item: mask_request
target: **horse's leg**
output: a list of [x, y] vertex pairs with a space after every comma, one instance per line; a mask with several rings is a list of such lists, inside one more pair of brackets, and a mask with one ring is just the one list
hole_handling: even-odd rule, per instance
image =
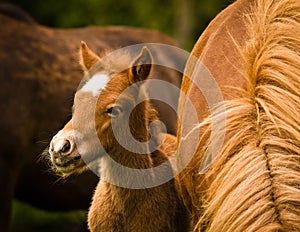
[[10, 219], [12, 202], [13, 198], [15, 185], [17, 176], [17, 171], [15, 167], [14, 167], [5, 160], [3, 154], [0, 153], [0, 206], [0, 231], [4, 232], [8, 231]]

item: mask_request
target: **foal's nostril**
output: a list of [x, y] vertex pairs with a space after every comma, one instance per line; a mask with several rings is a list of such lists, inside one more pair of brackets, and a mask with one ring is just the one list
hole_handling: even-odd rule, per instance
[[68, 153], [69, 152], [71, 148], [71, 144], [69, 140], [66, 140], [64, 145], [61, 150], [61, 153]]

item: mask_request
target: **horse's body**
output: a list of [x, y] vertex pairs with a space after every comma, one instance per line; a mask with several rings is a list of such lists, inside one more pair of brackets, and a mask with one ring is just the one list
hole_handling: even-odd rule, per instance
[[[86, 165], [83, 160], [87, 161], [87, 157], [94, 157], [87, 164], [98, 162], [96, 166], [100, 176], [100, 180], [95, 192], [88, 216], [89, 229], [94, 232], [105, 231], [171, 231], [188, 231], [190, 223], [188, 214], [177, 189], [176, 181], [172, 179], [164, 183], [151, 186], [154, 182], [172, 173], [171, 165], [167, 166], [169, 156], [172, 156], [176, 148], [176, 138], [168, 134], [161, 145], [159, 139], [162, 134], [157, 126], [153, 124], [158, 118], [157, 114], [149, 100], [148, 91], [143, 88], [141, 81], [148, 79], [151, 69], [152, 57], [148, 49], [144, 48], [133, 62], [128, 54], [116, 54], [109, 58], [99, 58], [82, 43], [81, 56], [81, 62], [85, 71], [93, 70], [87, 81], [75, 94], [72, 119], [51, 141], [49, 151], [53, 163], [57, 170], [64, 174], [68, 174], [86, 169]], [[126, 130], [127, 125], [133, 137], [139, 144], [131, 147], [131, 138]], [[149, 174], [129, 174], [133, 170], [148, 170]], [[160, 171], [155, 171], [154, 167], [160, 166], [166, 164]], [[97, 145], [98, 140], [104, 149]], [[139, 99], [148, 99], [139, 103]], [[94, 130], [96, 131], [96, 136], [92, 136]], [[154, 143], [155, 149], [150, 152]], [[140, 152], [131, 150], [137, 148]], [[123, 145], [118, 138], [125, 142]], [[114, 131], [113, 123], [117, 127]], [[118, 165], [125, 167], [125, 171]], [[129, 147], [124, 147], [125, 143]]]
[[[299, 124], [300, 104], [300, 2], [296, 0], [238, 0], [218, 15], [211, 23], [199, 39], [192, 52], [210, 71], [218, 84], [224, 99], [225, 114], [220, 104], [214, 109], [209, 109], [205, 98], [197, 86], [186, 75], [183, 80], [182, 89], [195, 106], [201, 125], [201, 137], [191, 161], [180, 175], [181, 190], [187, 206], [192, 212], [195, 230], [206, 231], [300, 231], [300, 129]], [[192, 154], [189, 150], [192, 137], [181, 139], [187, 135], [178, 133], [180, 161], [184, 160], [186, 154]], [[183, 97], [179, 102], [179, 115], [181, 122], [181, 128], [195, 128], [195, 124], [190, 126], [189, 113], [185, 111], [186, 103]], [[208, 146], [217, 142], [223, 132], [226, 138], [218, 153], [212, 154]], [[203, 158], [208, 156], [215, 158], [207, 171], [202, 173], [199, 171]], [[186, 72], [190, 73], [195, 67], [192, 59], [187, 63]], [[214, 128], [218, 130], [212, 138], [211, 121], [216, 123]], [[226, 115], [226, 123], [217, 121], [222, 115]], [[201, 72], [192, 77], [201, 79]]]
[[[71, 99], [82, 77], [82, 73], [78, 64], [78, 43], [83, 39], [90, 42], [91, 46], [98, 52], [109, 49], [113, 49], [142, 42], [158, 42], [175, 45], [172, 39], [155, 31], [122, 27], [72, 29], [64, 30], [48, 28], [37, 24], [26, 15], [19, 11], [14, 14], [13, 9], [6, 6], [3, 10], [4, 14], [0, 14], [1, 29], [0, 46], [0, 70], [1, 74], [0, 109], [2, 113], [1, 117], [0, 166], [0, 200], [1, 204], [0, 211], [0, 230], [5, 232], [8, 227], [11, 203], [14, 196], [35, 206], [52, 210], [59, 210], [86, 209], [92, 196], [92, 192], [97, 182], [97, 178], [94, 174], [87, 172], [80, 176], [71, 177], [68, 181], [58, 182], [59, 177], [54, 176], [51, 172], [47, 172], [48, 165], [43, 162], [38, 162], [39, 155], [45, 147], [45, 143], [60, 127], [71, 112], [67, 110], [71, 105]], [[181, 81], [180, 75], [175, 74], [165, 75], [165, 71], [159, 72], [162, 79], [167, 78], [178, 86]], [[170, 131], [176, 125], [170, 121]], [[16, 19], [7, 17], [17, 15]]]

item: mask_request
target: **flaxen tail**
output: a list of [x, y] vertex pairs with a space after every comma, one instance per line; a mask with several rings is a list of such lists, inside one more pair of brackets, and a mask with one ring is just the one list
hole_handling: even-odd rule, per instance
[[[205, 177], [209, 187], [203, 196], [203, 213], [197, 225], [197, 229], [210, 232], [223, 231], [300, 231], [300, 0], [252, 0], [253, 6], [246, 18], [246, 23], [249, 39], [245, 48], [240, 48], [245, 61], [246, 71], [245, 77], [248, 81], [248, 86], [243, 91], [243, 97], [225, 102], [226, 108], [226, 128], [223, 128], [227, 136], [221, 153]], [[218, 112], [213, 117], [217, 116]]]

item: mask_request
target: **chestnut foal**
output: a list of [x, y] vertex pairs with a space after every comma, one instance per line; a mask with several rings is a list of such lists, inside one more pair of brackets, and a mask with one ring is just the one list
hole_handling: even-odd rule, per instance
[[[65, 176], [75, 172], [82, 172], [91, 164], [97, 162], [96, 166], [101, 178], [96, 188], [88, 215], [88, 223], [90, 231], [165, 231], [190, 231], [190, 216], [184, 206], [177, 187], [176, 179], [170, 178], [162, 183], [158, 181], [167, 176], [173, 176], [172, 169], [167, 158], [173, 155], [176, 148], [176, 138], [170, 135], [161, 133], [157, 122], [158, 116], [148, 99], [139, 103], [140, 98], [147, 99], [147, 91], [141, 83], [148, 79], [152, 66], [152, 56], [148, 48], [144, 47], [140, 53], [133, 61], [129, 54], [119, 54], [110, 59], [101, 59], [88, 48], [83, 41], [81, 47], [81, 63], [86, 73], [94, 72], [77, 92], [74, 99], [74, 109], [72, 119], [52, 139], [49, 150], [53, 164], [57, 170]], [[133, 137], [136, 142], [134, 152], [123, 144], [130, 144]], [[141, 171], [141, 175], [136, 175], [137, 171]], [[128, 136], [128, 126], [130, 131]]]

